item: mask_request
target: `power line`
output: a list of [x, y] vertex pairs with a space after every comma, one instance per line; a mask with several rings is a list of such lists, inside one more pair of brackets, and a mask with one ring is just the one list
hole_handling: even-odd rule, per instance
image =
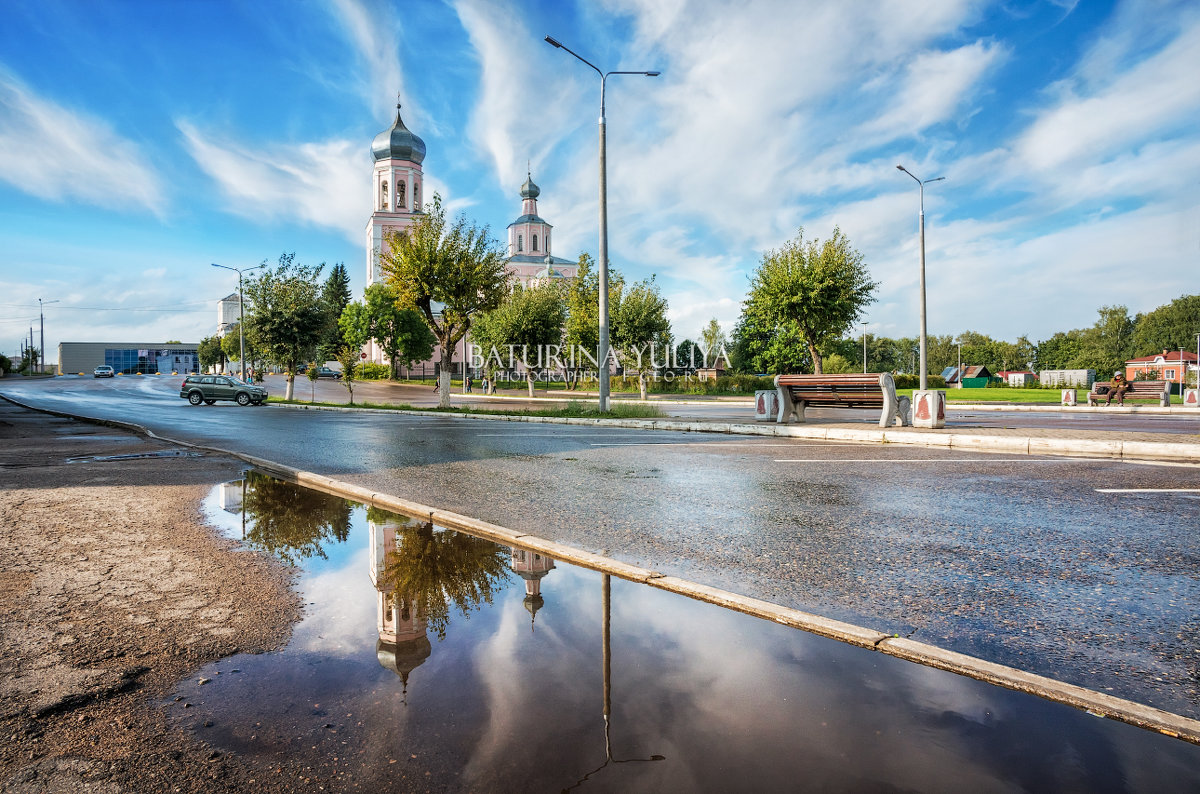
[[[206, 310], [151, 307], [97, 307], [75, 306], [58, 306], [60, 310], [118, 311], [149, 311], [172, 312], [188, 312], [195, 313]], [[19, 308], [37, 308], [37, 304], [0, 304], [0, 306]], [[212, 301], [178, 304], [173, 306], [212, 306]]]

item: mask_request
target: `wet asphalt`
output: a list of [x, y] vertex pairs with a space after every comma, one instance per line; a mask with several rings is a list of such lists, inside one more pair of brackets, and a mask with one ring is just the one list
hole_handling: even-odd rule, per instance
[[713, 585], [958, 650], [1195, 717], [1200, 708], [1200, 491], [1200, 468], [869, 445], [814, 443], [761, 438], [355, 413], [318, 412], [287, 408], [192, 407], [178, 397], [176, 377], [113, 380], [61, 379], [0, 384], [0, 391], [38, 406], [141, 423], [161, 435], [265, 457]]

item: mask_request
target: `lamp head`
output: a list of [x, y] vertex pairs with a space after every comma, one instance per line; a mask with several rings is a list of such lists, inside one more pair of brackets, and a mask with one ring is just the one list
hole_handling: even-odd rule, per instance
[[647, 76], [654, 77], [660, 76], [662, 72], [656, 71], [648, 71], [643, 73]]
[[907, 172], [903, 165], [899, 165], [899, 164], [895, 167], [899, 170]]
[[550, 36], [546, 35], [544, 40], [556, 48], [562, 48], [562, 44]]

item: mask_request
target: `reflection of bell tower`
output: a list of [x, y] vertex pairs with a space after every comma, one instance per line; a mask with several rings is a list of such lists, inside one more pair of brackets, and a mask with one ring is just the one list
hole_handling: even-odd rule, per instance
[[526, 594], [524, 601], [525, 608], [530, 612], [532, 625], [537, 611], [545, 604], [540, 592], [540, 582], [555, 565], [555, 561], [547, 556], [525, 549], [513, 548], [510, 566], [525, 582]]
[[377, 626], [379, 634], [377, 645], [377, 658], [382, 667], [397, 672], [402, 682], [402, 693], [406, 694], [409, 673], [424, 662], [431, 653], [431, 645], [426, 635], [426, 623], [416, 613], [406, 595], [395, 593], [388, 582], [381, 579], [389, 554], [397, 550], [396, 528], [400, 525], [392, 522], [380, 523], [368, 521], [372, 547], [370, 575], [377, 592]]

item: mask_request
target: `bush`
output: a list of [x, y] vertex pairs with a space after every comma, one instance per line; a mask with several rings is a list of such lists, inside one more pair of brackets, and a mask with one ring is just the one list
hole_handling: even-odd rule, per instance
[[0, 353], [0, 376], [5, 375], [12, 371], [12, 361], [6, 356]]
[[372, 362], [363, 362], [357, 367], [356, 378], [360, 380], [384, 380], [389, 378], [391, 373], [390, 367], [386, 365]]

